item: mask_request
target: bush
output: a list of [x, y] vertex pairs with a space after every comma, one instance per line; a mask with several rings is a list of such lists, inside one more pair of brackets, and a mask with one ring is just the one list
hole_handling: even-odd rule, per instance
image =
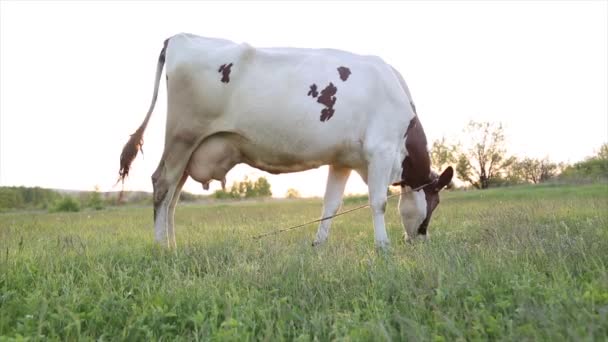
[[603, 180], [608, 179], [608, 159], [596, 159], [592, 158], [582, 162], [576, 163], [566, 168], [562, 173], [559, 178], [562, 180], [566, 180], [587, 179], [592, 181]]
[[51, 210], [53, 212], [76, 212], [80, 211], [80, 206], [77, 200], [69, 196], [66, 196], [58, 202], [55, 205]]
[[291, 199], [296, 199], [301, 197], [299, 192], [295, 189], [293, 188], [289, 188], [286, 193], [286, 198]]
[[240, 197], [238, 193], [238, 192], [225, 191], [221, 189], [216, 191], [215, 191], [213, 195], [215, 199], [223, 200], [228, 199], [239, 199]]
[[100, 210], [104, 209], [104, 203], [100, 193], [96, 191], [89, 194], [86, 204], [86, 206], [92, 208], [96, 210]]
[[589, 181], [593, 182], [598, 181], [604, 181], [608, 180], [608, 143], [604, 143], [600, 148], [596, 155], [588, 158], [583, 161], [574, 164], [565, 168], [559, 176], [559, 180], [570, 182], [580, 182]]
[[199, 196], [196, 195], [189, 192], [183, 191], [180, 194], [179, 201], [182, 202], [194, 202], [198, 200], [199, 200]]

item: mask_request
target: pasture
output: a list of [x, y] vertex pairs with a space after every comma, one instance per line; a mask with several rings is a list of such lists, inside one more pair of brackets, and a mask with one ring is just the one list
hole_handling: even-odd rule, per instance
[[[176, 218], [178, 253], [157, 248], [153, 243], [152, 207], [130, 207], [74, 213], [19, 212], [0, 214], [0, 339], [105, 340], [265, 340], [269, 341], [384, 340], [607, 340], [608, 332], [608, 184], [527, 186], [483, 191], [442, 193], [442, 201], [430, 225], [431, 241], [404, 246], [396, 198], [390, 200], [387, 210], [387, 222], [392, 248], [388, 253], [375, 252], [370, 211], [365, 209], [335, 219], [327, 245], [316, 249], [311, 247], [316, 225], [254, 241], [252, 235], [317, 218], [321, 210], [321, 200], [301, 200], [178, 206]], [[343, 210], [364, 202], [348, 202]]]

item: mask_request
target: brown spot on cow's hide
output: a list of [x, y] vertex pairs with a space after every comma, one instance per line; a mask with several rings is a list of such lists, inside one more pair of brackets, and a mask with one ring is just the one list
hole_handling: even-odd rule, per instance
[[228, 63], [230, 64], [222, 64], [218, 70], [219, 73], [223, 73], [222, 74], [221, 82], [226, 83], [227, 83], [230, 81], [229, 77], [231, 70], [232, 65], [233, 67], [233, 63]]
[[337, 92], [337, 87], [336, 87], [330, 82], [328, 86], [327, 86], [321, 91], [321, 95], [318, 99], [317, 102], [321, 103], [327, 107], [333, 107], [336, 101], [336, 97], [335, 96]]
[[307, 95], [312, 97], [315, 98], [318, 96], [317, 86], [316, 84], [312, 84], [310, 87], [310, 89]]
[[335, 112], [336, 111], [332, 108], [324, 108], [321, 112], [320, 121], [324, 122], [328, 120], [332, 117]]
[[342, 81], [346, 81], [351, 73], [350, 69], [346, 67], [342, 66], [336, 69], [338, 70], [340, 78]]
[[320, 121], [324, 122], [328, 120], [332, 117], [335, 111], [333, 107], [336, 101], [336, 97], [335, 96], [337, 92], [337, 88], [330, 82], [328, 86], [324, 88], [321, 92], [321, 94], [317, 100], [317, 102], [322, 104], [326, 106], [321, 112]]

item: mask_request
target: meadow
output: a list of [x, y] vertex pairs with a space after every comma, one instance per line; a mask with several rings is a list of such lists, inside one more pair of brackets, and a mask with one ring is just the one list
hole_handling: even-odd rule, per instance
[[[295, 200], [178, 206], [176, 219], [178, 251], [159, 249], [153, 242], [152, 207], [127, 207], [72, 213], [18, 212], [0, 214], [0, 340], [165, 340], [204, 341], [283, 340], [310, 341], [345, 340], [359, 341], [568, 340], [585, 341], [608, 340], [608, 184], [526, 186], [466, 192], [445, 192], [431, 223], [429, 243], [403, 244], [403, 230], [397, 212], [397, 198], [390, 200], [387, 210], [387, 224], [392, 246], [388, 253], [376, 252], [369, 209], [364, 209], [335, 219], [328, 243], [320, 248], [311, 247], [316, 225], [258, 240], [251, 239], [256, 234], [317, 218], [321, 211], [321, 200]], [[348, 201], [344, 210], [364, 202]]]

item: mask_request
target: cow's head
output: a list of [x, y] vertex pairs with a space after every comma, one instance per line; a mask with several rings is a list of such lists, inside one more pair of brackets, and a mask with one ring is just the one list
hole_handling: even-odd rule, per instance
[[439, 196], [439, 192], [451, 182], [453, 175], [453, 167], [447, 167], [440, 176], [432, 173], [428, 183], [416, 188], [405, 185], [402, 189], [399, 205], [399, 209], [404, 227], [407, 233], [407, 238], [409, 242], [419, 236], [424, 238], [428, 238], [428, 226], [433, 212], [440, 202]]
[[405, 145], [407, 152], [406, 156], [402, 163], [402, 181], [394, 185], [400, 184], [402, 189], [399, 206], [403, 224], [408, 236], [408, 241], [422, 235], [425, 239], [428, 235], [428, 226], [433, 212], [439, 203], [439, 192], [452, 181], [453, 173], [453, 167], [447, 167], [440, 176], [431, 171], [430, 160], [425, 133], [417, 115], [415, 115], [410, 122], [405, 135]]

